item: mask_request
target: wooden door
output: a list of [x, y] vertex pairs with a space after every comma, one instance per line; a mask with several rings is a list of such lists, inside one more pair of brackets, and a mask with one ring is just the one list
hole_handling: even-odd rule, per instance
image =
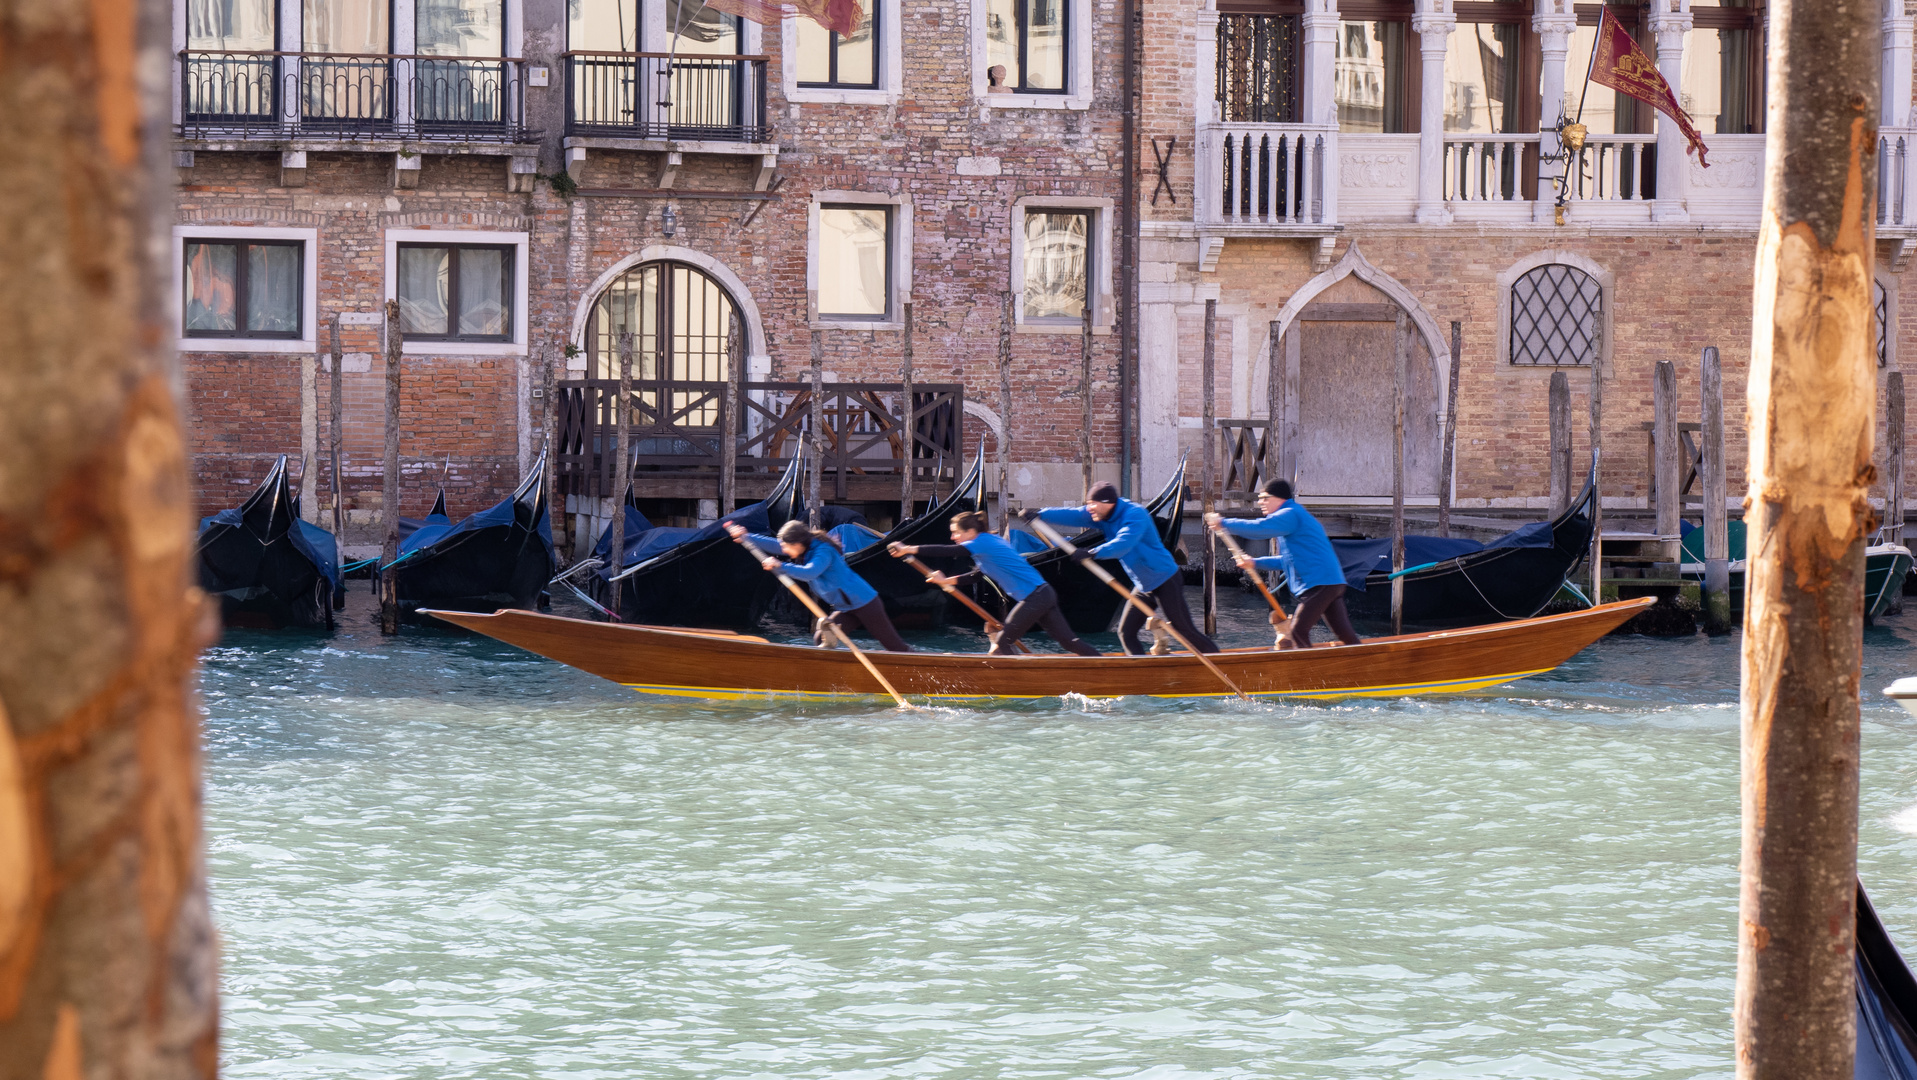
[[[1390, 497], [1392, 490], [1392, 414], [1395, 321], [1399, 309], [1392, 303], [1317, 302], [1305, 307], [1290, 333], [1287, 381], [1293, 390], [1286, 417], [1292, 450], [1289, 454], [1300, 494], [1317, 497]], [[1430, 355], [1412, 324], [1407, 319], [1405, 489], [1408, 496], [1436, 496], [1439, 459], [1438, 388]]]

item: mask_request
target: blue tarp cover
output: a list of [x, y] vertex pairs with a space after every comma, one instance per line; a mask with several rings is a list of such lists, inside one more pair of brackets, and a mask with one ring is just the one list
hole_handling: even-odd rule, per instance
[[[1523, 548], [1551, 547], [1554, 542], [1550, 522], [1528, 523], [1488, 543], [1459, 538], [1407, 535], [1405, 539], [1405, 567], [1445, 561], [1486, 549], [1506, 547]], [[1376, 571], [1390, 572], [1392, 540], [1388, 537], [1380, 539], [1332, 539], [1331, 543], [1345, 574], [1347, 586], [1363, 592], [1367, 575]]]
[[1022, 530], [1014, 529], [1009, 532], [1007, 538], [1014, 550], [1023, 555], [1041, 552], [1048, 550], [1049, 546], [1043, 539], [1032, 533]]
[[845, 554], [849, 555], [875, 544], [882, 538], [882, 534], [861, 523], [845, 523], [829, 529], [831, 536], [839, 542]]
[[[312, 562], [336, 591], [343, 586], [336, 538], [333, 533], [295, 517], [288, 537], [295, 549]], [[201, 520], [200, 535], [215, 525], [243, 528], [240, 507], [225, 510]]]
[[[724, 522], [736, 522], [751, 532], [761, 534], [770, 533], [769, 515], [764, 501], [739, 509], [711, 524], [698, 528], [654, 527], [635, 507], [627, 506], [627, 532], [624, 556], [618, 567], [623, 569], [656, 557], [683, 544], [728, 537], [723, 528]], [[610, 525], [595, 546], [593, 556], [605, 560], [610, 550], [612, 529]], [[609, 565], [593, 572], [602, 578], [609, 578], [613, 571]]]
[[[397, 550], [400, 557], [465, 533], [481, 529], [513, 525], [515, 518], [515, 506], [513, 498], [509, 497], [454, 524], [446, 515], [433, 514], [419, 521], [416, 528], [403, 538]], [[537, 531], [550, 560], [554, 547], [552, 539], [549, 514], [542, 514], [537, 524]], [[402, 531], [407, 520], [402, 519]]]

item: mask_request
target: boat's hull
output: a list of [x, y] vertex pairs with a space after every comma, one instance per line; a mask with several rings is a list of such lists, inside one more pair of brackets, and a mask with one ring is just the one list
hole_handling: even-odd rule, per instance
[[552, 574], [551, 560], [539, 535], [515, 525], [484, 529], [455, 535], [446, 546], [409, 558], [396, 569], [400, 607], [406, 614], [425, 608], [486, 612], [508, 607], [533, 608]]
[[[1867, 550], [1866, 557], [1864, 599], [1866, 619], [1873, 619], [1884, 615], [1901, 596], [1913, 564], [1913, 554], [1906, 548], [1896, 545], [1878, 545]], [[1732, 563], [1729, 571], [1728, 584], [1733, 618], [1742, 618], [1746, 593], [1745, 564], [1741, 559]], [[1687, 570], [1685, 576], [1702, 581], [1701, 570]], [[1699, 564], [1686, 564], [1693, 568]]]
[[[1263, 697], [1331, 698], [1463, 692], [1484, 689], [1553, 669], [1652, 602], [1644, 598], [1568, 614], [1472, 629], [1375, 639], [1363, 644], [1290, 651], [1236, 650], [1214, 655], [1213, 659], [1247, 694]], [[510, 610], [488, 615], [452, 612], [435, 613], [446, 620], [646, 693], [712, 699], [879, 696], [883, 690], [850, 652], [563, 618]], [[1194, 698], [1229, 696], [1231, 692], [1191, 655], [1081, 657], [1070, 655], [995, 657], [979, 654], [868, 652], [869, 656], [903, 695], [928, 699], [1043, 698], [1065, 695]]]
[[[1446, 627], [1470, 626], [1532, 617], [1542, 610], [1561, 589], [1566, 573], [1579, 557], [1553, 547], [1489, 549], [1404, 575], [1404, 622], [1419, 626]], [[1367, 576], [1365, 590], [1348, 589], [1345, 595], [1347, 611], [1356, 619], [1389, 621], [1392, 587], [1388, 573], [1375, 572]]]
[[[264, 545], [243, 529], [227, 529], [222, 535], [204, 540], [200, 552], [202, 585], [219, 598], [223, 623], [228, 626], [273, 629], [292, 627], [332, 628], [331, 584], [319, 569], [285, 537]], [[241, 587], [215, 591], [213, 582], [249, 581]]]

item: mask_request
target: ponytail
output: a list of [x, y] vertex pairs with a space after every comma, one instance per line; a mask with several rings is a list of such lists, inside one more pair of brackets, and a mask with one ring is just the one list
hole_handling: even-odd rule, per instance
[[785, 523], [778, 532], [777, 539], [783, 543], [804, 544], [808, 546], [815, 541], [823, 541], [843, 553], [843, 545], [827, 531], [812, 528], [802, 521], [792, 520]]

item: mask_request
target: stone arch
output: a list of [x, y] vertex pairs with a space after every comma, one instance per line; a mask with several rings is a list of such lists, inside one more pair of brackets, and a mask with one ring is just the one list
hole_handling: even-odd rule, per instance
[[1379, 290], [1405, 311], [1416, 328], [1430, 358], [1431, 374], [1436, 390], [1436, 416], [1443, 418], [1448, 390], [1449, 346], [1436, 320], [1422, 305], [1411, 291], [1393, 277], [1372, 265], [1361, 253], [1358, 242], [1354, 241], [1335, 265], [1311, 279], [1293, 294], [1276, 316], [1280, 340], [1289, 331], [1302, 310], [1321, 294], [1348, 277], [1354, 277]]
[[761, 314], [751, 291], [744, 281], [723, 262], [705, 253], [674, 245], [654, 244], [646, 247], [617, 261], [604, 270], [576, 300], [575, 313], [568, 342], [584, 350], [586, 330], [593, 306], [602, 294], [621, 274], [640, 264], [665, 261], [681, 262], [695, 267], [715, 280], [724, 288], [736, 307], [747, 338], [747, 377], [769, 371], [769, 357]]

